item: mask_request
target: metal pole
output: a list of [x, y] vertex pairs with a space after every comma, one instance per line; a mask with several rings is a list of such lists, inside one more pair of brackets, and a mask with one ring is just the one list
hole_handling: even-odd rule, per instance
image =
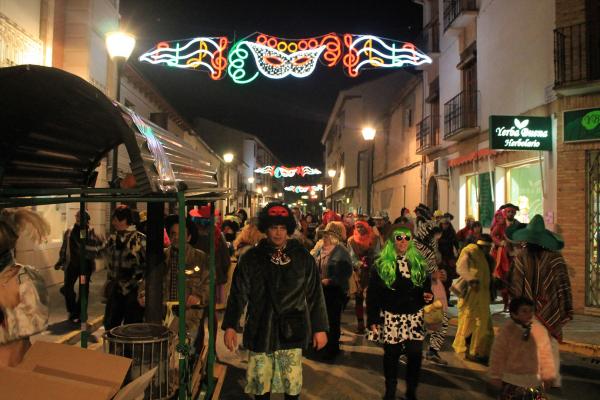
[[89, 335], [87, 323], [88, 316], [87, 314], [88, 300], [89, 284], [87, 276], [86, 246], [88, 230], [88, 220], [84, 202], [80, 202], [80, 220], [79, 224], [80, 230], [79, 242], [80, 252], [80, 265], [79, 288], [80, 305], [81, 309], [80, 313], [81, 335], [81, 348], [87, 348], [88, 337]]
[[145, 321], [153, 323], [161, 323], [163, 318], [163, 301], [162, 297], [163, 293], [162, 287], [164, 260], [164, 202], [152, 202], [147, 204], [147, 227], [146, 232], [147, 236], [146, 255], [146, 277], [145, 282], [146, 296]]
[[[178, 281], [179, 325], [179, 345], [185, 348], [186, 339], [185, 316], [185, 255], [186, 233], [186, 218], [185, 199], [183, 191], [177, 193], [179, 217], [178, 259]], [[187, 396], [187, 360], [188, 354], [185, 352], [179, 354], [179, 400], [186, 400]]]
[[213, 200], [210, 204], [209, 246], [209, 320], [208, 325], [209, 329], [208, 338], [208, 362], [207, 375], [208, 385], [207, 398], [211, 397], [215, 388], [214, 375], [215, 349], [215, 281], [215, 244], [217, 239], [215, 236], [215, 203]]
[[[115, 62], [116, 60], [117, 75], [116, 101], [120, 103], [121, 81], [121, 76], [123, 65], [126, 61], [120, 57], [115, 57]], [[111, 183], [114, 184], [118, 177], [118, 149], [119, 145], [117, 145], [112, 151]], [[110, 207], [110, 211], [111, 217], [113, 212], [116, 207], [116, 202], [111, 202]], [[113, 229], [111, 226], [111, 232]]]

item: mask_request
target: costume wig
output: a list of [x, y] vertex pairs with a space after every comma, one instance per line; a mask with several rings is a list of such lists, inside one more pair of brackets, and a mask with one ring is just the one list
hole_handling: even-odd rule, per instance
[[426, 275], [426, 261], [414, 245], [411, 230], [406, 227], [401, 227], [395, 229], [387, 240], [380, 254], [375, 263], [378, 274], [385, 284], [389, 287], [393, 284], [396, 278], [396, 265], [397, 255], [395, 245], [395, 237], [399, 235], [411, 236], [406, 253], [406, 257], [410, 266], [411, 280], [415, 286], [421, 287], [425, 281]]

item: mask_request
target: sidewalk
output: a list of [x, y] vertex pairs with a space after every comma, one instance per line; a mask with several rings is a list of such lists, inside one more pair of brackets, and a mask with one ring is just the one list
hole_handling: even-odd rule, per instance
[[[38, 341], [45, 341], [63, 343], [69, 343], [77, 337], [80, 332], [81, 326], [68, 321], [68, 315], [66, 309], [64, 297], [59, 291], [62, 286], [62, 282], [47, 288], [50, 300], [49, 307], [49, 322], [47, 330], [37, 335], [31, 337], [32, 342]], [[101, 295], [106, 277], [106, 270], [101, 270], [94, 273], [91, 279], [88, 306], [88, 324], [92, 324], [91, 332], [97, 330], [102, 321], [105, 305], [101, 303]], [[76, 292], [78, 289], [78, 284], [76, 284]]]
[[[600, 358], [600, 317], [576, 314], [573, 320], [568, 323], [563, 330], [563, 343], [560, 344], [560, 351], [571, 353], [593, 358]], [[494, 329], [497, 330], [510, 317], [508, 313], [502, 313], [503, 304], [492, 304], [491, 307]], [[458, 321], [457, 316], [458, 311], [456, 307], [449, 307], [450, 325], [456, 326]]]

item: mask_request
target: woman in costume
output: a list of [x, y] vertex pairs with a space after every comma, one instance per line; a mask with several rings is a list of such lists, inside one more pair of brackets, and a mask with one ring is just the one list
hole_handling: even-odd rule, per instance
[[385, 391], [384, 400], [395, 399], [399, 358], [402, 353], [407, 355], [406, 382], [406, 400], [416, 400], [416, 392], [421, 368], [423, 340], [425, 335], [424, 326], [423, 307], [433, 299], [430, 279], [426, 272], [427, 264], [425, 260], [415, 247], [412, 238], [412, 232], [408, 227], [395, 225], [391, 230], [391, 236], [387, 239], [371, 275], [367, 292], [367, 320], [370, 331], [369, 338], [384, 344], [384, 357], [383, 362], [385, 381]]
[[19, 234], [27, 228], [31, 228], [32, 238], [38, 242], [50, 232], [50, 227], [46, 221], [36, 213], [27, 209], [5, 209], [0, 212], [0, 367], [15, 366], [20, 363], [24, 355], [31, 345], [29, 337], [46, 329], [48, 320], [48, 305], [49, 301], [44, 281], [35, 268], [18, 264], [13, 256]]

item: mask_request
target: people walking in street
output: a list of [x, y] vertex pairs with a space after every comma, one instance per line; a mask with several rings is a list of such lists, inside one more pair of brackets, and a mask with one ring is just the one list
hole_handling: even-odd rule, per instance
[[[559, 236], [545, 228], [543, 217], [539, 215], [535, 215], [528, 224], [523, 227], [516, 225], [514, 229], [507, 228], [507, 238], [520, 246], [513, 261], [513, 265], [510, 278], [509, 289], [510, 296], [514, 298], [524, 297], [534, 302], [536, 319], [544, 325], [550, 334], [555, 364], [558, 372], [560, 363], [558, 349], [558, 342], [562, 341], [562, 329], [573, 317], [573, 308], [571, 284], [566, 263], [559, 251], [564, 247], [564, 242]], [[561, 381], [560, 374], [557, 373], [555, 385], [560, 387]]]
[[461, 248], [467, 245], [464, 243], [466, 242], [468, 237], [472, 235], [473, 231], [473, 224], [476, 220], [475, 219], [472, 215], [468, 215], [465, 219], [465, 227], [464, 227], [457, 232], [457, 240], [458, 240], [461, 247]]
[[[483, 234], [483, 227], [480, 221], [473, 221], [472, 223], [470, 232], [465, 241], [462, 241], [464, 242], [459, 241], [460, 249], [464, 248], [466, 245], [471, 244], [476, 244], [476, 242], [480, 239], [482, 234]], [[458, 239], [458, 234], [457, 237]]]
[[139, 284], [144, 276], [146, 268], [146, 236], [137, 230], [133, 222], [133, 215], [131, 209], [123, 204], [116, 207], [110, 219], [115, 231], [101, 247], [98, 252], [107, 258], [107, 269], [108, 275], [105, 290], [106, 303], [104, 319], [104, 326], [106, 331], [122, 324], [138, 323], [143, 321], [143, 308], [138, 301], [138, 294]]
[[253, 247], [261, 241], [265, 236], [258, 228], [258, 220], [252, 217], [248, 222], [242, 229], [239, 234], [236, 238], [233, 243], [234, 250], [234, 254], [237, 260], [247, 251]]
[[353, 235], [347, 240], [348, 247], [352, 261], [353, 270], [351, 284], [351, 290], [350, 295], [354, 297], [355, 303], [355, 312], [357, 319], [357, 334], [365, 334], [364, 303], [370, 274], [376, 258], [380, 250], [380, 244], [371, 227], [364, 221], [356, 221]]
[[321, 351], [321, 358], [324, 360], [333, 360], [340, 352], [340, 346], [339, 341], [341, 334], [341, 315], [348, 291], [348, 283], [352, 273], [352, 262], [348, 251], [344, 243], [345, 237], [345, 230], [343, 222], [333, 221], [328, 223], [324, 231], [323, 240], [323, 245], [314, 256], [320, 272], [320, 276], [326, 305], [329, 324], [329, 328], [327, 345]]
[[449, 290], [453, 279], [457, 278], [456, 269], [456, 263], [459, 247], [459, 245], [455, 229], [452, 224], [453, 217], [452, 214], [444, 213], [439, 221], [441, 230], [441, 236], [438, 242], [438, 247], [441, 257], [440, 269], [445, 271], [446, 275], [446, 279], [443, 283], [447, 296], [448, 303], [451, 295]]
[[[204, 308], [208, 305], [209, 285], [208, 256], [200, 250], [194, 248], [191, 244], [196, 236], [196, 227], [189, 218], [186, 222], [185, 261], [185, 284], [186, 330], [190, 336], [194, 347], [193, 355], [198, 356], [203, 348], [205, 334], [203, 320]], [[179, 302], [178, 273], [179, 238], [179, 215], [170, 215], [165, 218], [165, 228], [169, 234], [170, 245], [165, 251], [165, 266], [163, 274], [163, 300], [167, 306], [167, 325], [170, 325], [170, 316], [178, 317], [174, 306]], [[140, 286], [140, 298], [144, 300], [144, 287]]]
[[255, 399], [269, 399], [271, 393], [285, 393], [285, 399], [298, 399], [302, 388], [302, 352], [311, 343], [316, 350], [322, 349], [327, 343], [328, 322], [320, 275], [314, 259], [297, 240], [287, 238], [297, 227], [290, 209], [284, 204], [272, 202], [259, 212], [259, 229], [267, 235], [259, 244], [246, 252], [239, 262], [234, 274], [232, 287], [222, 325], [225, 346], [232, 352], [237, 346], [237, 332], [242, 314], [247, 305], [246, 321], [243, 336], [244, 347], [250, 351], [245, 392], [254, 395]]
[[511, 226], [511, 225], [519, 222], [516, 218], [516, 213], [521, 210], [520, 209], [519, 207], [511, 203], [506, 203], [499, 208], [499, 210], [504, 212], [505, 219], [507, 227]]
[[510, 266], [510, 259], [508, 254], [507, 243], [505, 232], [507, 227], [506, 219], [507, 209], [503, 210], [498, 210], [495, 214], [491, 229], [491, 234], [494, 244], [491, 254], [495, 262], [495, 266], [493, 274], [493, 278], [498, 283], [494, 286], [500, 289], [504, 307], [502, 312], [508, 312], [509, 300], [507, 284], [508, 277]]
[[490, 251], [493, 242], [489, 234], [483, 234], [476, 244], [469, 244], [462, 250], [457, 263], [457, 272], [462, 279], [468, 283], [468, 289], [465, 296], [458, 299], [458, 325], [453, 347], [458, 354], [465, 353], [465, 358], [471, 361], [487, 364], [493, 339], [493, 329], [490, 310], [490, 267], [486, 256]]
[[49, 308], [49, 299], [45, 282], [36, 268], [19, 264], [15, 259], [15, 248], [20, 235], [25, 232], [29, 232], [33, 241], [39, 242], [50, 233], [50, 226], [43, 218], [33, 211], [23, 208], [19, 209], [4, 209], [0, 213], [0, 367], [14, 367], [20, 363], [31, 344], [29, 337], [45, 330], [48, 324]]
[[[81, 308], [81, 302], [80, 295], [75, 294], [75, 286], [81, 275], [80, 244], [80, 213], [78, 210], [75, 216], [76, 221], [71, 229], [68, 229], [64, 232], [62, 245], [59, 254], [59, 259], [53, 268], [63, 270], [64, 274], [63, 285], [60, 290], [65, 299], [66, 309], [68, 313], [68, 320], [73, 323], [80, 323], [79, 319]], [[86, 211], [85, 217], [87, 232], [86, 245], [96, 247], [101, 245], [102, 240], [98, 237], [93, 229], [89, 227], [90, 219], [89, 215]], [[85, 281], [89, 283], [92, 274], [95, 270], [95, 259], [96, 255], [94, 251], [86, 253]]]
[[493, 344], [491, 353], [489, 375], [491, 384], [500, 392], [498, 399], [502, 400], [523, 399], [539, 399], [544, 398], [544, 391], [552, 387], [556, 378], [557, 370], [553, 359], [551, 346], [548, 333], [544, 326], [534, 319], [534, 303], [527, 298], [519, 297], [511, 300], [509, 307], [511, 318], [501, 327], [500, 331]]
[[422, 361], [422, 348], [424, 333], [423, 307], [434, 299], [430, 287], [430, 279], [427, 274], [425, 260], [414, 245], [411, 229], [404, 226], [393, 226], [390, 237], [386, 240], [385, 245], [375, 263], [375, 267], [371, 275], [367, 292], [367, 322], [370, 330], [369, 338], [384, 344], [383, 366], [385, 379], [385, 389], [384, 400], [396, 399], [396, 392], [399, 356], [403, 353], [407, 355], [406, 380], [406, 399], [415, 400]]

